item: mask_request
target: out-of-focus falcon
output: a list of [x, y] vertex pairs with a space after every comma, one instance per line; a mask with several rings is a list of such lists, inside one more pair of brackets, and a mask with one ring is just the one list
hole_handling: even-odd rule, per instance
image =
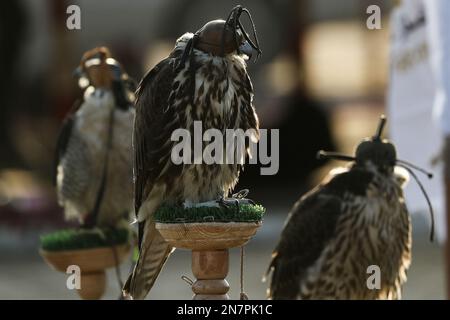
[[82, 102], [78, 104], [66, 118], [64, 122], [57, 142], [56, 159], [56, 178], [58, 201], [64, 208], [66, 219], [76, 219], [86, 228], [97, 226], [113, 227], [127, 220], [133, 208], [132, 185], [132, 132], [134, 116], [134, 110], [133, 106], [134, 98], [132, 81], [123, 70], [119, 62], [112, 58], [109, 50], [104, 47], [97, 47], [85, 53], [76, 72], [81, 87], [85, 88]]
[[[409, 172], [421, 186], [415, 175], [408, 166], [421, 170], [406, 162], [397, 159], [395, 147], [389, 141], [381, 139], [381, 133], [386, 120], [382, 117], [377, 133], [373, 138], [364, 140], [357, 146], [355, 158], [334, 153], [319, 152], [319, 156], [353, 162], [348, 168], [332, 171], [324, 182], [301, 198], [293, 207], [287, 220], [279, 242], [273, 253], [268, 272], [273, 271], [268, 296], [272, 299], [400, 299], [402, 286], [407, 278], [406, 273], [411, 263], [411, 227], [409, 214], [405, 203], [402, 189], [407, 181]], [[380, 271], [379, 287], [368, 285], [368, 279], [373, 274], [369, 266], [378, 266]], [[429, 205], [431, 214], [433, 209], [425, 192], [424, 193]]]
[[225, 129], [253, 129], [254, 133], [251, 138], [255, 141], [259, 138], [258, 119], [253, 106], [253, 87], [246, 69], [245, 59], [249, 58], [253, 50], [261, 54], [253, 23], [254, 42], [252, 41], [239, 20], [243, 12], [252, 20], [247, 9], [237, 6], [231, 12], [227, 20], [218, 20], [210, 21], [194, 34], [186, 33], [177, 40], [173, 51], [145, 75], [137, 89], [134, 135], [135, 210], [139, 226], [139, 259], [123, 290], [125, 298], [143, 299], [153, 285], [172, 249], [164, 240], [156, 229], [152, 215], [162, 203], [181, 205], [185, 203], [197, 204], [227, 196], [237, 182], [242, 165], [238, 163], [232, 164], [187, 164], [175, 165], [171, 159], [171, 151], [175, 143], [170, 139], [174, 130], [180, 128], [189, 130], [194, 140], [194, 121], [201, 121], [203, 131], [214, 128], [225, 134]]

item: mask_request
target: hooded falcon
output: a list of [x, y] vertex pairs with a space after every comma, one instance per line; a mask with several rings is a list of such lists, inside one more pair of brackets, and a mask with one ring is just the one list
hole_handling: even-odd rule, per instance
[[126, 75], [118, 61], [112, 58], [109, 50], [104, 47], [98, 47], [86, 52], [83, 56], [80, 65], [75, 72], [79, 79], [80, 87], [85, 88], [83, 101], [77, 105], [65, 119], [58, 139], [56, 151], [56, 179], [58, 202], [64, 209], [66, 220], [77, 220], [85, 227], [90, 228], [96, 226], [113, 227], [128, 219], [130, 213], [133, 209], [132, 184], [132, 131], [134, 116], [133, 100], [134, 100], [132, 80]]
[[[406, 280], [406, 273], [411, 263], [411, 227], [409, 214], [405, 203], [402, 189], [407, 182], [408, 172], [417, 180], [429, 204], [432, 218], [432, 209], [428, 197], [417, 178], [410, 168], [420, 169], [404, 161], [397, 159], [395, 147], [389, 141], [381, 139], [381, 133], [386, 120], [382, 117], [377, 133], [373, 138], [364, 140], [357, 147], [355, 157], [331, 153], [320, 152], [319, 156], [353, 162], [348, 168], [332, 171], [325, 181], [300, 199], [291, 210], [278, 244], [273, 253], [268, 272], [273, 271], [268, 296], [272, 299], [400, 299], [402, 286]], [[378, 267], [380, 279], [379, 286], [373, 286], [370, 278], [374, 266]]]
[[174, 205], [196, 204], [226, 197], [237, 183], [242, 164], [174, 164], [171, 159], [171, 151], [174, 145], [171, 139], [172, 132], [180, 127], [189, 131], [195, 139], [193, 132], [194, 121], [201, 121], [203, 131], [214, 128], [224, 133], [226, 129], [253, 129], [254, 134], [251, 138], [256, 141], [259, 137], [258, 119], [253, 106], [253, 87], [246, 69], [246, 60], [251, 56], [253, 49], [261, 53], [253, 24], [254, 41], [252, 41], [239, 20], [242, 13], [247, 14], [251, 22], [251, 16], [247, 9], [237, 6], [231, 12], [227, 20], [216, 20], [208, 22], [194, 34], [186, 33], [177, 40], [174, 49], [169, 56], [160, 62], [144, 76], [137, 90], [134, 135], [135, 210], [139, 227], [139, 259], [123, 290], [124, 296], [129, 299], [143, 299], [153, 285], [172, 249], [156, 230], [152, 215], [163, 203]]

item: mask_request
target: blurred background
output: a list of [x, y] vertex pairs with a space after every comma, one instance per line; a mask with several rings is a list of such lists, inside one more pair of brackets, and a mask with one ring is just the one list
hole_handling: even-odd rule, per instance
[[[225, 17], [237, 1], [179, 0], [99, 0], [95, 1], [31, 0], [0, 1], [0, 299], [79, 299], [75, 292], [67, 290], [65, 284], [66, 275], [51, 270], [38, 255], [39, 235], [66, 226], [52, 183], [53, 158], [57, 134], [64, 116], [82, 93], [72, 75], [84, 51], [100, 45], [108, 46], [130, 75], [137, 80], [172, 50], [176, 38], [187, 31], [194, 32], [209, 20]], [[335, 163], [321, 163], [314, 157], [319, 149], [353, 152], [354, 147], [362, 138], [373, 134], [380, 114], [384, 112], [389, 66], [389, 16], [394, 1], [358, 0], [287, 0], [245, 1], [238, 2], [251, 10], [264, 55], [255, 63], [249, 63], [249, 70], [255, 89], [255, 104], [263, 128], [280, 128], [280, 170], [276, 176], [260, 176], [258, 165], [247, 166], [237, 188], [251, 188], [250, 197], [266, 206], [267, 214], [262, 229], [248, 246], [246, 266], [246, 290], [251, 299], [264, 298], [266, 285], [261, 280], [290, 208], [300, 196], [318, 182]], [[421, 215], [413, 215], [414, 235], [413, 261], [404, 295], [405, 299], [444, 299], [444, 268], [440, 245], [427, 241], [428, 223]], [[150, 296], [154, 299], [190, 299], [190, 287], [179, 278], [183, 275], [191, 276], [189, 252], [177, 251], [168, 262]], [[366, 28], [366, 8], [374, 3], [381, 8], [382, 27], [379, 31]], [[66, 29], [66, 7], [75, 3], [81, 7], [81, 30]], [[238, 251], [232, 254], [229, 279], [232, 298], [238, 298]], [[116, 298], [120, 291], [111, 272], [107, 298]], [[130, 266], [122, 266], [122, 277], [126, 278]]]

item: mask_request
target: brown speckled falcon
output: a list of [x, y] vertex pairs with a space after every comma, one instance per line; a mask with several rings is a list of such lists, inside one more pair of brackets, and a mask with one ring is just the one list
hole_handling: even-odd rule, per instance
[[[411, 261], [411, 227], [409, 214], [405, 203], [402, 189], [408, 178], [407, 172], [402, 172], [404, 168], [418, 181], [413, 172], [405, 165], [414, 166], [396, 158], [395, 146], [386, 140], [381, 140], [381, 134], [385, 121], [383, 116], [375, 136], [360, 143], [357, 149], [355, 158], [331, 153], [319, 153], [323, 156], [353, 162], [347, 169], [342, 169], [329, 175], [324, 182], [304, 196], [296, 203], [290, 213], [278, 244], [273, 253], [268, 272], [273, 271], [268, 296], [272, 299], [401, 299], [401, 287], [407, 279], [406, 273]], [[380, 289], [370, 289], [366, 282], [371, 275], [367, 268], [373, 264], [380, 268]], [[430, 207], [431, 215], [432, 211], [428, 196], [424, 193]]]
[[174, 49], [168, 57], [159, 63], [143, 77], [137, 92], [136, 115], [134, 131], [135, 175], [135, 209], [139, 226], [139, 259], [123, 290], [124, 298], [143, 299], [152, 287], [172, 249], [164, 240], [156, 229], [152, 215], [162, 203], [176, 204], [205, 202], [227, 196], [237, 183], [242, 164], [187, 164], [175, 165], [171, 159], [171, 151], [176, 142], [170, 141], [173, 131], [180, 128], [190, 130], [193, 136], [194, 121], [202, 121], [202, 131], [213, 128], [225, 133], [225, 129], [254, 129], [254, 140], [258, 139], [258, 119], [253, 106], [253, 87], [246, 69], [245, 59], [250, 56], [253, 49], [260, 51], [255, 31], [255, 44], [248, 36], [239, 20], [242, 13], [246, 13], [250, 16], [247, 9], [237, 6], [232, 11], [227, 20], [215, 20], [209, 22], [194, 34], [186, 33], [177, 40]]

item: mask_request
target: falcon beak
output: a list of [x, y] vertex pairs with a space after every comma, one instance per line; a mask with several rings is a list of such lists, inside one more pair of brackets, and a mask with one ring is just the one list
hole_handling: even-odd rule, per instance
[[253, 52], [253, 48], [252, 47], [248, 41], [244, 41], [239, 48], [239, 53], [243, 54], [247, 56], [247, 59], [245, 60], [250, 60], [252, 56]]

